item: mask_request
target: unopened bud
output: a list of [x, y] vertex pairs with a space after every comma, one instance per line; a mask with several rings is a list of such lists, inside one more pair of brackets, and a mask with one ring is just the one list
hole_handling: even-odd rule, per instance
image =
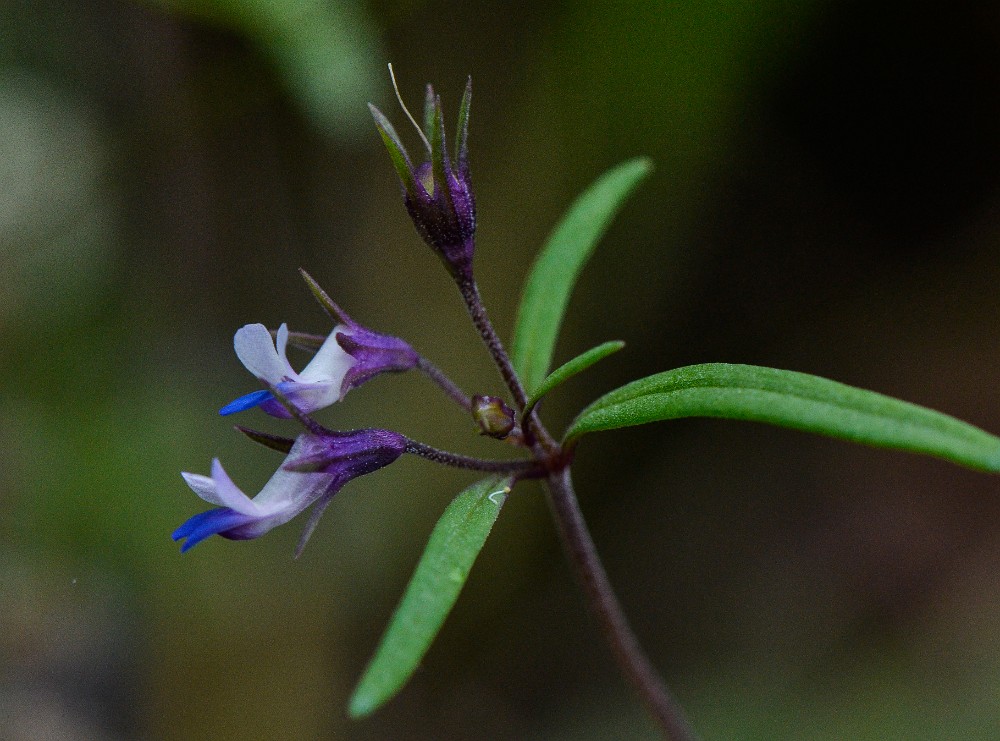
[[370, 106], [377, 127], [400, 179], [405, 206], [421, 238], [437, 252], [455, 279], [467, 279], [471, 276], [473, 255], [475, 247], [476, 211], [469, 169], [467, 140], [471, 90], [470, 78], [460, 107], [454, 161], [446, 150], [443, 117], [440, 99], [428, 85], [425, 110], [425, 132], [415, 121], [399, 97], [401, 106], [416, 128], [427, 150], [423, 163], [415, 165], [388, 119], [375, 106]]
[[472, 415], [483, 435], [499, 439], [504, 439], [512, 432], [515, 426], [515, 416], [513, 410], [499, 397], [480, 395], [472, 396]]

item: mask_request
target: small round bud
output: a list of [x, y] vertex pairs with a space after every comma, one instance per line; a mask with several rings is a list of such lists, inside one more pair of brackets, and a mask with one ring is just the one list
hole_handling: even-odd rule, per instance
[[482, 434], [498, 439], [504, 439], [512, 432], [515, 426], [515, 416], [513, 410], [499, 397], [480, 395], [474, 395], [472, 399], [472, 415], [480, 429]]

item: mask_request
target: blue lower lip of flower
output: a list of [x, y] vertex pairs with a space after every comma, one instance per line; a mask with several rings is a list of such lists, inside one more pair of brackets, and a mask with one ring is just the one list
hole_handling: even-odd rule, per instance
[[266, 390], [260, 390], [243, 396], [231, 402], [220, 409], [219, 414], [225, 416], [258, 406], [267, 401], [274, 398], [270, 391]]
[[190, 518], [174, 531], [171, 537], [175, 541], [186, 539], [181, 548], [181, 553], [185, 552], [203, 540], [215, 534], [223, 534], [227, 531], [246, 524], [255, 519], [251, 516], [239, 513], [227, 507], [223, 507], [200, 513]]

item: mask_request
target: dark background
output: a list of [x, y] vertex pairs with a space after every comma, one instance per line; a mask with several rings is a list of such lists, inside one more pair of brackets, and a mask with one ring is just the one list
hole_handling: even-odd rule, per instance
[[[477, 268], [483, 294], [501, 334], [508, 336], [523, 275], [558, 215], [602, 170], [639, 153], [653, 157], [658, 169], [617, 219], [575, 290], [556, 362], [610, 338], [629, 346], [549, 399], [544, 419], [557, 430], [589, 399], [635, 377], [694, 362], [748, 362], [816, 373], [934, 407], [1000, 432], [1000, 95], [1000, 11], [988, 4], [873, 2], [468, 2], [288, 0], [173, 0], [150, 4], [5, 0], [0, 6], [0, 436], [0, 737], [15, 739], [235, 738], [453, 739], [649, 739], [656, 733], [619, 675], [571, 579], [538, 487], [522, 486], [508, 503], [458, 604], [421, 669], [399, 697], [368, 721], [349, 722], [345, 704], [442, 509], [470, 477], [409, 458], [348, 486], [329, 509], [300, 562], [292, 562], [298, 521], [247, 544], [212, 539], [181, 558], [168, 533], [202, 507], [178, 472], [206, 472], [214, 455], [252, 495], [279, 461], [236, 435], [215, 410], [254, 385], [231, 351], [232, 332], [249, 321], [319, 332], [330, 328], [295, 272], [302, 265], [362, 324], [405, 337], [471, 391], [499, 393], [500, 385], [444, 271], [407, 222], [391, 167], [363, 104], [376, 101], [417, 148], [391, 98], [384, 62], [393, 61], [405, 96], [416, 104], [432, 80], [452, 122], [467, 73], [475, 80], [470, 143], [480, 219]], [[1000, 726], [1000, 482], [944, 463], [743, 423], [690, 420], [590, 437], [581, 445], [574, 470], [583, 507], [636, 631], [706, 739], [994, 739]], [[379, 378], [320, 416], [333, 427], [386, 426], [450, 450], [491, 455], [494, 448], [421, 377]], [[291, 430], [254, 412], [243, 421], [280, 432]]]

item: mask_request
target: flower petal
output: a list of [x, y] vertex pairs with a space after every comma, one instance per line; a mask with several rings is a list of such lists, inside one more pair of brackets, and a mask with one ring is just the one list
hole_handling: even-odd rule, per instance
[[181, 553], [185, 552], [203, 540], [215, 534], [223, 534], [229, 530], [252, 522], [254, 518], [223, 507], [200, 513], [190, 518], [174, 531], [171, 537], [175, 541], [186, 539], [181, 548]]
[[229, 508], [238, 513], [254, 516], [260, 516], [261, 508], [244, 493], [230, 478], [217, 457], [212, 461], [212, 478], [215, 483], [215, 490], [216, 500], [211, 503]]
[[274, 397], [269, 390], [260, 390], [245, 395], [227, 404], [218, 411], [220, 415], [225, 416], [258, 406]]
[[[271, 384], [276, 384], [286, 378], [296, 378], [296, 374], [283, 354], [279, 354], [268, 330], [263, 324], [249, 324], [237, 331], [234, 337], [234, 348], [239, 359], [253, 375]], [[287, 343], [287, 326], [283, 324], [279, 330], [284, 329]]]
[[316, 354], [299, 375], [302, 382], [315, 382], [319, 381], [328, 382], [337, 388], [339, 397], [339, 390], [344, 378], [348, 371], [357, 361], [342, 348], [336, 338], [337, 332], [349, 329], [344, 325], [337, 325], [320, 348]]
[[212, 473], [211, 477], [185, 472], [181, 474], [189, 486], [199, 497], [208, 502], [223, 507], [227, 507], [238, 513], [253, 516], [259, 516], [260, 508], [238, 488], [225, 471], [217, 457], [212, 463]]
[[198, 496], [204, 500], [217, 505], [219, 502], [216, 490], [216, 482], [210, 477], [186, 472], [182, 472], [182, 476], [188, 485]]
[[261, 516], [276, 517], [275, 525], [286, 522], [311, 505], [331, 487], [338, 483], [338, 478], [328, 473], [320, 472], [306, 472], [288, 471], [280, 467], [253, 501]]
[[286, 323], [282, 323], [277, 331], [276, 342], [276, 348], [279, 356], [287, 365], [287, 346], [289, 335], [288, 327]]

